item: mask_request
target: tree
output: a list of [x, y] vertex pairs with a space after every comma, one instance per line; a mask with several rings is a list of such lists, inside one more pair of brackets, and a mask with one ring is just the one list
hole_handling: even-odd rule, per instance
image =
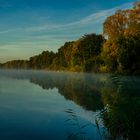
[[140, 37], [136, 36], [126, 36], [128, 37], [123, 37], [119, 38], [117, 43], [118, 45], [118, 56], [117, 60], [119, 65], [119, 68], [120, 72], [131, 73], [139, 73], [140, 71], [140, 54], [139, 56], [140, 52]]
[[127, 18], [126, 14], [127, 16], [127, 11], [124, 11], [120, 10], [118, 11], [113, 15], [107, 18], [104, 23], [103, 25], [104, 35], [108, 35], [106, 36], [110, 39], [114, 39], [113, 40], [117, 38], [115, 37], [117, 37], [124, 34], [124, 32], [128, 25], [127, 24]]
[[139, 1], [137, 4], [136, 2], [133, 8], [134, 9], [126, 10], [122, 10], [118, 11], [113, 15], [107, 18], [105, 22], [104, 23], [104, 36], [105, 34], [108, 38], [107, 42], [103, 44], [102, 56], [104, 60], [105, 64], [109, 70], [109, 71], [113, 72], [118, 71], [129, 73], [135, 73], [140, 68], [139, 64], [140, 60], [139, 56], [140, 50], [140, 5]]
[[91, 58], [96, 56], [100, 54], [102, 45], [103, 45], [104, 39], [102, 35], [90, 34], [86, 35], [85, 35], [82, 37], [78, 46], [79, 54], [81, 56], [81, 60], [84, 64], [88, 59], [92, 59]]

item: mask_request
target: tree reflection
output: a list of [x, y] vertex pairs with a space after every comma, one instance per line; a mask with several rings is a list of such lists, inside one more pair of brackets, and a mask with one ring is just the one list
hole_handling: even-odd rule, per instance
[[99, 110], [103, 108], [103, 106], [101, 98], [101, 89], [102, 85], [103, 85], [101, 81], [107, 76], [103, 75], [91, 74], [77, 73], [57, 72], [35, 71], [28, 70], [30, 71], [22, 70], [18, 71], [18, 70], [7, 70], [2, 71], [1, 69], [0, 74], [0, 76], [4, 76], [19, 79], [27, 79], [31, 81], [29, 82], [36, 84], [40, 86], [44, 89], [48, 90], [49, 89], [57, 88], [59, 93], [65, 97], [66, 99], [74, 101], [77, 104], [88, 110], [90, 110], [94, 111]]
[[[111, 135], [111, 139], [121, 139], [136, 140], [140, 139], [140, 125], [139, 127], [140, 121], [140, 86], [139, 88], [140, 83], [135, 77], [127, 78], [125, 76], [125, 78], [113, 76], [111, 76], [106, 82], [106, 83], [103, 89], [102, 90], [102, 99], [105, 106], [105, 108], [101, 113], [101, 117], [105, 126], [110, 134]], [[109, 139], [109, 137], [106, 138]]]
[[20, 79], [29, 79], [31, 83], [36, 84], [40, 86], [44, 89], [50, 89], [57, 88], [59, 93], [63, 96], [68, 100], [72, 100], [73, 101], [87, 110], [98, 111], [96, 110], [101, 110], [100, 116], [103, 123], [107, 130], [106, 139], [117, 139], [136, 140], [140, 139], [140, 125], [139, 127], [140, 121], [140, 77], [115, 76], [91, 74], [83, 74], [59, 72], [45, 72], [23, 71], [11, 71], [13, 72], [7, 71], [9, 72], [1, 72], [1, 74], [10, 77]]
[[40, 85], [43, 89], [57, 88], [60, 94], [64, 96], [66, 99], [74, 101], [77, 104], [88, 110], [97, 111], [95, 110], [99, 110], [104, 107], [103, 106], [101, 99], [101, 95], [100, 91], [102, 84], [100, 80], [100, 77], [93, 75], [86, 74], [62, 73], [54, 73], [50, 74], [50, 73], [42, 77], [42, 76], [37, 77], [37, 76], [30, 79], [30, 82]]

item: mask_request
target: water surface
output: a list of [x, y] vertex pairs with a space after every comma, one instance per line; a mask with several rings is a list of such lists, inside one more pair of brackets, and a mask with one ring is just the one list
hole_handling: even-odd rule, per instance
[[[120, 77], [118, 82], [115, 78], [115, 83], [109, 81], [111, 79], [109, 74], [94, 74], [72, 73], [57, 72], [35, 71], [31, 71], [5, 70], [1, 70], [0, 73], [0, 138], [3, 140], [43, 140], [47, 139], [54, 140], [59, 139], [63, 140], [70, 139], [90, 139], [99, 140], [103, 139], [108, 129], [110, 124], [109, 120], [106, 126], [106, 118], [102, 116], [102, 121], [99, 117], [100, 112], [106, 108], [109, 104], [113, 105], [115, 103], [110, 101], [116, 100], [116, 105], [121, 102], [121, 104], [125, 102], [123, 106], [124, 108], [123, 113], [126, 108], [125, 107], [126, 103], [125, 99], [126, 97], [128, 101], [128, 95], [132, 102], [132, 97], [135, 97], [136, 106], [129, 110], [129, 114], [133, 113], [134, 110], [139, 111], [139, 102], [140, 97], [139, 93], [140, 89], [139, 85], [140, 81], [138, 77]], [[122, 102], [120, 101], [119, 97], [123, 94], [118, 93], [119, 88], [123, 86], [124, 82], [126, 85], [130, 84], [129, 89], [130, 93], [124, 89], [128, 94], [121, 96]], [[134, 116], [129, 116], [129, 118], [134, 120]], [[135, 118], [136, 123], [138, 123], [139, 119]], [[99, 128], [96, 121], [94, 120], [98, 120]], [[108, 113], [108, 117], [113, 111]], [[116, 133], [115, 128], [112, 130]], [[125, 123], [123, 127], [126, 127]], [[121, 135], [123, 136], [124, 131], [120, 136]], [[110, 96], [112, 99], [109, 100]], [[136, 129], [139, 131], [139, 128]], [[113, 134], [112, 132], [109, 133]]]

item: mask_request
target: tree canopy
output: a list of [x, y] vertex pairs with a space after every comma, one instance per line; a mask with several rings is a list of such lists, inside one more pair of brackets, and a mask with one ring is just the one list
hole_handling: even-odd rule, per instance
[[104, 35], [107, 36], [108, 39], [106, 43], [104, 43], [103, 48], [102, 55], [105, 61], [105, 65], [106, 65], [108, 70], [111, 71], [118, 71], [124, 73], [137, 73], [140, 68], [140, 55], [139, 57], [140, 49], [140, 3], [138, 2], [139, 3], [135, 3], [133, 9], [125, 10], [120, 10], [118, 11], [113, 15], [109, 17], [108, 17], [104, 23]]

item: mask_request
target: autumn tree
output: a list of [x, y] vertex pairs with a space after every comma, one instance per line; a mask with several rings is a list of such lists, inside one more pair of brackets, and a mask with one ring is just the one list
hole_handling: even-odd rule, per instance
[[[133, 8], [134, 9], [126, 10], [120, 10], [118, 11], [113, 15], [107, 18], [105, 22], [104, 23], [104, 35], [108, 38], [107, 42], [103, 45], [102, 55], [104, 59], [106, 65], [108, 70], [115, 72], [115, 71], [119, 71], [123, 72], [123, 70], [128, 71], [126, 72], [130, 73], [134, 72], [134, 69], [136, 70], [139, 69], [139, 63], [138, 65], [140, 49], [140, 5], [139, 1], [137, 4], [136, 2]], [[132, 66], [135, 67], [135, 68], [132, 68]], [[133, 63], [137, 63], [136, 65]], [[133, 70], [129, 70], [129, 69], [133, 69]]]

